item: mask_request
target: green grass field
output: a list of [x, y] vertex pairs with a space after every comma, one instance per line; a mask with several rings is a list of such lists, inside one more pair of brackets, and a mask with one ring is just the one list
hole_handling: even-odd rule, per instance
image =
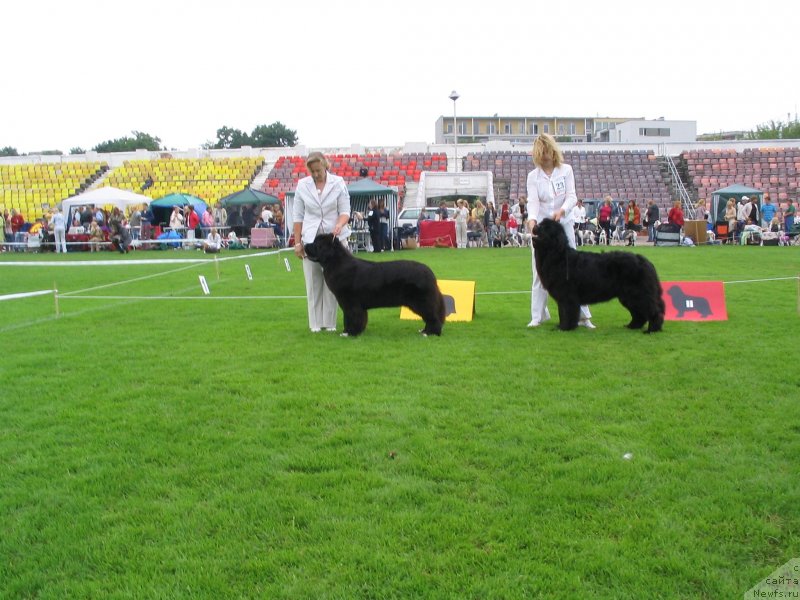
[[[197, 264], [133, 265], [133, 259], [203, 258], [196, 252], [142, 252], [120, 257], [104, 252], [112, 266], [8, 266], [9, 261], [89, 261], [98, 255], [0, 255], [0, 295], [58, 288], [58, 317], [53, 293], [0, 303], [0, 598], [710, 598], [736, 598], [800, 551], [798, 316], [800, 255], [795, 247], [636, 248], [655, 263], [662, 280], [723, 280], [726, 284], [728, 322], [667, 322], [661, 334], [649, 336], [623, 328], [628, 315], [616, 301], [592, 307], [597, 330], [558, 331], [551, 324], [529, 331], [530, 252], [526, 249], [416, 250], [368, 259], [412, 258], [429, 264], [439, 278], [477, 281], [476, 316], [472, 323], [448, 323], [441, 338], [421, 338], [417, 322], [399, 321], [397, 308], [372, 311], [365, 335], [353, 339], [308, 331], [300, 263], [288, 253]], [[197, 276], [205, 275], [212, 293], [204, 299]]]

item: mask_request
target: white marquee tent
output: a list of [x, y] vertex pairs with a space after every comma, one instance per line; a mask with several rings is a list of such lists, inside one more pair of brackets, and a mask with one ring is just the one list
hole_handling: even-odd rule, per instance
[[[456, 173], [428, 171], [421, 172], [415, 206], [427, 206], [427, 198], [446, 196], [463, 195], [486, 197], [487, 202], [494, 202], [493, 175], [492, 171], [476, 171]], [[406, 206], [411, 206], [407, 202]]]
[[111, 187], [102, 187], [76, 195], [66, 199], [61, 202], [61, 209], [65, 214], [69, 214], [70, 209], [75, 206], [82, 206], [86, 205], [103, 206], [110, 204], [123, 209], [131, 205], [138, 204], [148, 204], [152, 201], [149, 197], [126, 190], [119, 189]]

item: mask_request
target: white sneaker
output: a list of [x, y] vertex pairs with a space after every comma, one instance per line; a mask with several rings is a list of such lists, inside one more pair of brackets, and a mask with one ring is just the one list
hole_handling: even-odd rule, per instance
[[534, 321], [530, 321], [527, 326], [529, 328], [533, 328], [537, 327], [541, 325], [541, 322]]
[[309, 330], [313, 333], [318, 333], [322, 330], [319, 328], [312, 328]]
[[580, 326], [587, 327], [585, 328], [592, 329], [596, 329], [596, 327], [592, 322], [590, 319], [580, 319], [578, 325]]

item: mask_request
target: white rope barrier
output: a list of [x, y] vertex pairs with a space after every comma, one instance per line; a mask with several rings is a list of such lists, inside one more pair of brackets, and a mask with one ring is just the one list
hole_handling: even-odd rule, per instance
[[19, 293], [4, 295], [0, 295], [0, 301], [18, 299], [39, 296], [51, 294], [55, 293], [55, 290], [43, 290], [31, 292]]

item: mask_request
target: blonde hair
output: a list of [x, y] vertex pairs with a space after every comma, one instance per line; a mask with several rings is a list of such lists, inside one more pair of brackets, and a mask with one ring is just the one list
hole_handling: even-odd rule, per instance
[[329, 164], [326, 158], [321, 152], [316, 151], [310, 153], [307, 158], [305, 162], [307, 168], [312, 164], [316, 162], [320, 162], [326, 170], [329, 168]]
[[549, 134], [542, 133], [538, 135], [533, 145], [532, 153], [533, 161], [536, 166], [540, 166], [543, 156], [546, 152], [552, 154], [554, 168], [563, 165], [563, 155], [555, 139]]

